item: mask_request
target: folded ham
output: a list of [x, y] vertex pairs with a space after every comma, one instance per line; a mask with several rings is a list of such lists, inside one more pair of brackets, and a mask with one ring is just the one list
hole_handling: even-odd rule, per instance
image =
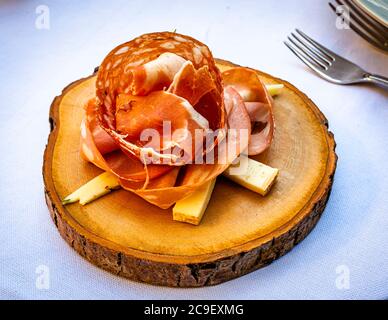
[[272, 109], [273, 102], [271, 97], [255, 71], [248, 68], [235, 67], [222, 73], [224, 85], [231, 86], [238, 91], [244, 102], [252, 123], [252, 132], [248, 150], [248, 155], [255, 155], [259, 154], [268, 148], [272, 142], [274, 127], [274, 121]]
[[140, 196], [149, 202], [163, 208], [167, 208], [194, 191], [203, 184], [219, 175], [242, 153], [257, 154], [268, 148], [272, 140], [273, 130], [272, 100], [255, 72], [245, 68], [232, 68], [221, 75], [207, 46], [192, 38], [175, 33], [163, 32], [143, 35], [112, 50], [104, 60], [99, 68], [96, 85], [96, 97], [85, 106], [85, 115], [81, 125], [81, 153], [84, 158], [104, 170], [109, 171], [117, 176], [122, 187]]

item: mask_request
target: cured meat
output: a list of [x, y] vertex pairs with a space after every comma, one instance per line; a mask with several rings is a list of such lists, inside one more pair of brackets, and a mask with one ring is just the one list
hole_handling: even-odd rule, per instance
[[[175, 76], [168, 90], [168, 91], [186, 99], [191, 103], [200, 114], [206, 114], [209, 123], [209, 127], [212, 131], [210, 135], [206, 135], [207, 148], [201, 153], [203, 155], [211, 151], [224, 137], [224, 133], [223, 128], [219, 126], [220, 118], [224, 123], [225, 113], [225, 108], [216, 108], [217, 113], [208, 111], [216, 99], [214, 96], [216, 91], [215, 83], [211, 77], [208, 66], [204, 66], [197, 70], [194, 67], [191, 61], [187, 61]], [[219, 130], [214, 136], [213, 132]], [[193, 151], [196, 152], [197, 148]]]
[[176, 54], [167, 52], [162, 54], [156, 59], [135, 68], [131, 72], [128, 76], [132, 76], [132, 81], [130, 87], [129, 86], [132, 95], [145, 95], [155, 90], [161, 90], [171, 84], [174, 77], [186, 61], [186, 60]]
[[[143, 154], [150, 155], [155, 163], [160, 163], [172, 165], [183, 165], [194, 160], [196, 148], [189, 148], [189, 138], [183, 139], [190, 134], [193, 136], [197, 128], [217, 130], [225, 128], [225, 118], [222, 94], [221, 77], [208, 48], [200, 42], [189, 37], [173, 33], [165, 32], [144, 35], [114, 49], [104, 60], [98, 72], [96, 87], [96, 92], [100, 107], [100, 125], [116, 142], [122, 149], [144, 162]], [[132, 132], [140, 128], [159, 130], [164, 119], [174, 122], [182, 115], [182, 109], [187, 114], [179, 120], [188, 122], [184, 131], [181, 122], [180, 133], [177, 140], [167, 140], [159, 149], [164, 150], [165, 145], [181, 148], [181, 153], [169, 154], [151, 146], [145, 147], [138, 139], [137, 135], [131, 137]], [[117, 103], [121, 103], [123, 96], [136, 102], [137, 112], [128, 112], [132, 107], [132, 103], [123, 105], [117, 108]], [[222, 139], [221, 135], [214, 138], [214, 142], [208, 146], [212, 148]], [[145, 118], [153, 119], [151, 127], [149, 120], [140, 125], [133, 126], [134, 122], [138, 124]], [[175, 113], [174, 118], [168, 118], [171, 110]], [[153, 109], [145, 108], [151, 100]], [[140, 118], [130, 116], [143, 113]], [[146, 97], [142, 102], [140, 96]], [[136, 99], [128, 98], [135, 95]], [[201, 135], [206, 138], [205, 132]], [[168, 92], [163, 91], [168, 88]]]
[[93, 138], [92, 139], [98, 149], [101, 153], [103, 155], [118, 149], [119, 148], [113, 139], [106, 132], [99, 124], [98, 117], [98, 107], [97, 103], [95, 99], [91, 99], [85, 107], [85, 111], [87, 119], [85, 120], [88, 122], [83, 124], [81, 132], [81, 137], [86, 134], [85, 132], [86, 128], [84, 126], [87, 124]]
[[[108, 130], [109, 134], [126, 150], [141, 159], [141, 151], [146, 156], [151, 156], [154, 163], [164, 163], [178, 165], [184, 165], [194, 158], [193, 140], [196, 130], [205, 134], [204, 130], [209, 128], [208, 120], [196, 111], [187, 100], [176, 95], [163, 91], [155, 91], [146, 96], [138, 96], [120, 95], [118, 101], [116, 115], [116, 131]], [[145, 138], [151, 139], [146, 143]], [[132, 141], [136, 141], [133, 143], [129, 142], [128, 138]]]
[[191, 61], [187, 61], [175, 75], [173, 80], [170, 86], [167, 91], [186, 99], [191, 105], [195, 106], [204, 95], [216, 89], [216, 85], [212, 78], [207, 66], [204, 66], [197, 70], [195, 68]]
[[[85, 109], [85, 115], [81, 125], [81, 155], [87, 160], [104, 170], [109, 171], [117, 176], [123, 188], [162, 208], [168, 208], [180, 199], [187, 196], [203, 184], [218, 176], [244, 152], [258, 153], [269, 145], [273, 129], [272, 106], [260, 79], [249, 70], [241, 68], [223, 73], [222, 77], [208, 48], [195, 39], [175, 33], [163, 32], [143, 35], [112, 50], [104, 60], [99, 69], [96, 84], [96, 98], [89, 101]], [[257, 131], [258, 124], [264, 127]]]
[[228, 70], [222, 73], [223, 83], [236, 89], [244, 101], [252, 122], [252, 132], [248, 149], [248, 155], [255, 155], [261, 153], [269, 147], [272, 141], [274, 129], [274, 121], [272, 107], [273, 102], [265, 87], [256, 73], [256, 72], [248, 68], [237, 67]]
[[[97, 111], [95, 98], [87, 103], [85, 116], [81, 124], [81, 129], [80, 148], [81, 156], [86, 160], [93, 163], [97, 166], [106, 171], [110, 171], [118, 177], [124, 179], [131, 181], [143, 181], [156, 178], [172, 170], [171, 166], [163, 165], [148, 165], [147, 169], [148, 173], [148, 178], [144, 168], [144, 164], [134, 157], [123, 153], [116, 142], [104, 131], [103, 139], [97, 140], [93, 138], [97, 135], [93, 132], [100, 132], [99, 128], [96, 124], [96, 120], [98, 116], [96, 112]], [[106, 145], [108, 145], [111, 151], [107, 153]], [[97, 144], [97, 143], [103, 140], [103, 143]], [[116, 147], [112, 147], [113, 143]]]
[[[129, 93], [131, 89], [132, 81], [133, 80], [131, 75], [136, 67], [144, 65], [151, 61], [155, 60], [163, 54], [168, 53], [177, 55], [186, 60], [191, 61], [196, 69], [198, 69], [205, 65], [208, 66], [209, 72], [215, 83], [217, 94], [214, 94], [214, 102], [219, 107], [215, 108], [214, 112], [220, 112], [216, 110], [222, 106], [222, 92], [221, 75], [207, 46], [200, 42], [190, 37], [170, 32], [161, 32], [145, 34], [131, 41], [121, 44], [110, 52], [99, 67], [96, 85], [96, 94], [102, 105], [105, 115], [104, 120], [108, 126], [113, 127], [114, 123], [115, 104], [116, 96], [121, 93]], [[222, 126], [224, 119], [219, 117], [219, 126]]]
[[203, 184], [215, 178], [223, 172], [239, 156], [242, 151], [247, 149], [249, 141], [250, 119], [240, 96], [233, 88], [229, 87], [225, 89], [225, 105], [229, 105], [227, 119], [229, 129], [233, 129], [232, 134], [228, 134], [227, 138], [220, 142], [217, 156], [223, 159], [221, 161], [217, 161], [213, 164], [189, 164], [180, 170], [184, 170], [181, 181], [173, 187], [161, 187], [153, 188], [133, 189], [128, 184], [122, 183], [122, 187], [137, 194], [149, 202], [154, 204], [162, 208], [168, 208], [174, 204], [178, 200], [188, 196]]

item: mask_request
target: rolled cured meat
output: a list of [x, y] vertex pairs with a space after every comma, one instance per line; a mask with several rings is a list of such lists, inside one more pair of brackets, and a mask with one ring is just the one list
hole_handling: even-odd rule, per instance
[[[259, 78], [246, 68], [235, 68], [221, 74], [208, 47], [189, 36], [168, 32], [146, 34], [117, 47], [109, 53], [102, 63], [97, 74], [96, 95], [85, 107], [85, 114], [81, 126], [81, 153], [84, 159], [117, 176], [123, 188], [162, 208], [167, 208], [196, 190], [201, 185], [218, 176], [243, 152], [258, 154], [271, 144], [273, 129], [272, 102]], [[258, 124], [262, 127], [256, 130]]]

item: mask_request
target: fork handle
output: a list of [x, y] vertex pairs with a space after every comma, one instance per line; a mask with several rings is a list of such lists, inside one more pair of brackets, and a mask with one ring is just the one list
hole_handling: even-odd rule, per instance
[[378, 84], [388, 87], [388, 78], [386, 77], [375, 74], [367, 74], [366, 73], [365, 78], [366, 81]]

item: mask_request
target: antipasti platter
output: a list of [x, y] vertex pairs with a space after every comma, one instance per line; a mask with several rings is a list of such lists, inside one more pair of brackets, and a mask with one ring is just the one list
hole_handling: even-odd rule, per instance
[[49, 115], [51, 130], [45, 152], [43, 170], [46, 200], [52, 218], [62, 237], [81, 255], [94, 264], [117, 275], [152, 284], [181, 287], [195, 287], [217, 284], [240, 276], [267, 265], [286, 253], [307, 236], [319, 220], [330, 194], [337, 161], [333, 134], [328, 130], [328, 121], [315, 104], [304, 94], [288, 82], [256, 70], [214, 58], [206, 45], [190, 37], [173, 32], [157, 32], [143, 35], [117, 47], [110, 52], [94, 74], [69, 84], [52, 103]]

